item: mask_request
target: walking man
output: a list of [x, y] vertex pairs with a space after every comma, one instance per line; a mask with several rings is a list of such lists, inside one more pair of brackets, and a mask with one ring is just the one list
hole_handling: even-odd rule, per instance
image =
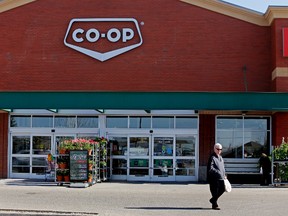
[[209, 158], [207, 168], [207, 179], [210, 187], [210, 191], [212, 196], [213, 197], [209, 200], [212, 205], [212, 209], [219, 210], [221, 210], [220, 209], [217, 202], [220, 196], [225, 192], [224, 179], [226, 178], [224, 165], [224, 161], [221, 155], [222, 151], [222, 145], [218, 143], [217, 142], [214, 146], [214, 151]]

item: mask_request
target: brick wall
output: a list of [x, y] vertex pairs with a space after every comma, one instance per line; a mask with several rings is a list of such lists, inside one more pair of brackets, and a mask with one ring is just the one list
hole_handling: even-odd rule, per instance
[[[247, 77], [248, 91], [271, 91], [271, 63], [270, 58], [271, 48], [270, 27], [262, 27], [178, 1], [172, 0], [96, 0], [86, 0], [85, 4], [77, 0], [39, 0], [32, 3], [0, 14], [1, 35], [0, 40], [1, 47], [0, 54], [1, 75], [0, 85], [2, 90], [85, 90], [108, 91], [245, 91], [243, 65], [247, 66]], [[144, 42], [142, 46], [105, 62], [100, 62], [64, 46], [63, 41], [70, 19], [86, 17], [106, 17], [132, 17], [145, 24], [141, 28]]]

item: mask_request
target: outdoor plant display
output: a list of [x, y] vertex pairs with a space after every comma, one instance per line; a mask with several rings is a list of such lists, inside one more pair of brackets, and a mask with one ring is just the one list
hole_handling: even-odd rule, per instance
[[[57, 176], [57, 181], [62, 182], [60, 181], [68, 182], [83, 181], [83, 182], [87, 181], [88, 176], [88, 182], [90, 183], [99, 178], [100, 167], [104, 170], [107, 164], [106, 162], [107, 156], [107, 139], [102, 137], [98, 137], [94, 139], [75, 138], [77, 139], [67, 139], [63, 140], [59, 143], [58, 150], [59, 154], [57, 162], [58, 166], [57, 173], [59, 173], [59, 180]], [[81, 150], [87, 150], [88, 155], [84, 152]], [[86, 172], [87, 176], [85, 180], [84, 179]], [[66, 162], [67, 166], [62, 165]]]
[[273, 151], [274, 160], [278, 162], [276, 165], [276, 173], [278, 174], [277, 178], [279, 178], [281, 182], [288, 182], [288, 162], [287, 164], [288, 158], [288, 143], [286, 142], [285, 141], [283, 137], [282, 143], [280, 146], [276, 147]]

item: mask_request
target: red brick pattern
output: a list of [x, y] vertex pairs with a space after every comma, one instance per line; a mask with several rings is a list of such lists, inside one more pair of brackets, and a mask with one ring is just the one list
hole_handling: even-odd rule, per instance
[[[1, 47], [0, 54], [1, 75], [0, 86], [1, 90], [84, 90], [107, 91], [245, 91], [243, 65], [247, 65], [247, 81], [248, 91], [271, 91], [271, 40], [270, 27], [262, 27], [178, 1], [172, 0], [111, 0], [86, 0], [84, 5], [81, 1], [71, 0], [39, 0], [32, 3], [0, 14], [1, 35], [0, 40]], [[141, 28], [144, 42], [141, 47], [102, 63], [64, 46], [63, 41], [70, 19], [83, 17], [99, 18], [104, 17], [132, 17], [145, 24]]]

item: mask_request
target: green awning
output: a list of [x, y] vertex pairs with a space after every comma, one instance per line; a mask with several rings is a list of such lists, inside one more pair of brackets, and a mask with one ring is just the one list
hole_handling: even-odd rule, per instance
[[48, 109], [52, 110], [63, 109], [94, 109], [99, 110], [104, 109], [131, 109], [154, 110], [243, 110], [247, 111], [251, 110], [274, 111], [288, 111], [288, 93], [262, 92], [0, 92], [0, 109]]

